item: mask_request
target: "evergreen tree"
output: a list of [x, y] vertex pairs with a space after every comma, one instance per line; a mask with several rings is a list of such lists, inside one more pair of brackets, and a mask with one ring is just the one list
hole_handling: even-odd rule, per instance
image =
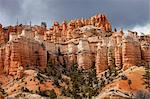
[[115, 63], [115, 59], [113, 55], [113, 50], [110, 46], [110, 48], [108, 48], [108, 54], [110, 65], [109, 63], [109, 68], [108, 69], [110, 70], [110, 74], [114, 76], [117, 76], [117, 74], [118, 76], [116, 67]]
[[131, 91], [131, 86], [132, 82], [129, 78], [128, 80], [128, 84]]
[[144, 80], [144, 84], [147, 90], [148, 89], [150, 93], [150, 64], [146, 63], [145, 62], [144, 68], [145, 66], [145, 74], [143, 76]]
[[73, 65], [75, 66], [72, 66], [69, 77], [71, 78], [71, 82], [70, 80], [71, 83], [66, 91], [69, 92], [71, 97], [75, 99], [77, 99], [81, 97], [91, 99], [93, 95], [94, 96], [98, 95], [99, 86], [98, 85], [98, 81], [96, 75], [96, 69], [94, 68], [88, 69], [90, 70], [77, 70], [77, 65]]
[[42, 96], [49, 97], [51, 99], [56, 99], [57, 97], [56, 93], [55, 92], [53, 88], [52, 90], [39, 91], [41, 92], [39, 94]]

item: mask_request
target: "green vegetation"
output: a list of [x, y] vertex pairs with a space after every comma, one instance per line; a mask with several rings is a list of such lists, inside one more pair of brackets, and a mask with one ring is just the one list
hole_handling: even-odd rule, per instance
[[125, 75], [121, 75], [121, 79], [124, 80], [128, 80], [127, 76]]
[[144, 66], [145, 70], [145, 74], [143, 75], [144, 83], [145, 87], [149, 90], [150, 93], [150, 64], [146, 63], [145, 64]]
[[[39, 73], [38, 72], [36, 78], [41, 82], [39, 83], [43, 83], [45, 80], [43, 76]], [[31, 80], [30, 79], [30, 81], [31, 81]]]
[[23, 87], [20, 89], [24, 92], [30, 92], [28, 88], [24, 87]]
[[44, 44], [42, 43], [41, 42], [41, 46], [44, 50], [46, 48]]
[[51, 99], [56, 99], [57, 97], [57, 96], [54, 90], [53, 89], [51, 90], [40, 91], [39, 94], [39, 95], [43, 96], [48, 97]]
[[70, 71], [69, 75], [70, 79], [69, 86], [65, 89], [62, 90], [63, 95], [64, 95], [74, 98], [72, 99], [77, 99], [83, 97], [81, 98], [86, 98], [91, 99], [93, 95], [94, 96], [98, 95], [99, 86], [98, 85], [98, 80], [96, 76], [96, 72], [95, 68], [93, 68], [89, 70], [77, 70], [77, 65], [73, 65]]
[[131, 91], [131, 86], [132, 82], [129, 78], [128, 80], [128, 84]]

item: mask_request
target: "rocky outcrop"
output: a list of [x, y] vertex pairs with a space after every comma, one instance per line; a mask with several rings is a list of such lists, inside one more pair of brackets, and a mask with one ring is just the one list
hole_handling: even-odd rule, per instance
[[0, 73], [4, 73], [3, 68], [4, 70], [4, 62], [5, 56], [4, 58], [5, 54], [4, 55], [5, 51], [4, 48], [0, 48], [0, 69], [1, 69]]
[[146, 62], [150, 64], [150, 43], [146, 41], [143, 41], [141, 44], [141, 49], [142, 55], [142, 59]]
[[[115, 30], [113, 33], [110, 23], [105, 14], [99, 14], [87, 19], [80, 19], [72, 20], [68, 22], [64, 21], [61, 25], [59, 22], [54, 22], [53, 26], [48, 29], [44, 25], [40, 26], [23, 25], [11, 26], [4, 28], [0, 25], [0, 44], [5, 46], [0, 48], [0, 64], [2, 69], [9, 74], [15, 74], [17, 70], [20, 65], [24, 67], [28, 66], [38, 66], [41, 68], [46, 66], [47, 56], [49, 57], [49, 61], [54, 65], [61, 65], [65, 66], [69, 69], [73, 64], [78, 64], [79, 68], [90, 69], [96, 62], [97, 73], [103, 72], [109, 67], [114, 67], [120, 69], [127, 69], [134, 65], [140, 65], [141, 59], [147, 62], [150, 62], [149, 55], [150, 55], [149, 50], [149, 36], [142, 36], [143, 39], [137, 35], [137, 32], [128, 31], [128, 33], [124, 33], [122, 28], [120, 31]], [[145, 40], [145, 43], [142, 42]], [[8, 37], [9, 39], [7, 43]], [[7, 34], [8, 36], [4, 35]]]
[[115, 49], [114, 53], [115, 51], [115, 64], [118, 69], [121, 69], [122, 67], [122, 46], [120, 45], [121, 46], [116, 46]]
[[18, 92], [20, 93], [15, 94], [5, 97], [5, 99], [13, 99], [17, 98], [28, 99], [48, 99], [46, 97], [42, 97], [42, 96], [36, 94], [32, 94], [23, 92]]
[[[138, 88], [144, 89], [143, 81], [142, 79], [144, 72], [144, 68], [137, 67], [141, 62], [145, 62], [150, 63], [150, 35], [145, 35], [139, 36], [136, 32], [128, 31], [128, 33], [124, 33], [122, 28], [119, 32], [117, 30], [113, 31], [110, 23], [105, 14], [99, 14], [94, 16], [87, 19], [76, 19], [68, 21], [64, 21], [62, 24], [58, 22], [54, 22], [53, 26], [48, 29], [44, 23], [40, 26], [24, 25], [20, 25], [4, 27], [0, 26], [0, 80], [3, 84], [4, 90], [0, 90], [2, 92], [5, 90], [9, 95], [19, 92], [23, 88], [28, 88], [31, 93], [40, 93], [38, 92], [48, 90], [55, 89], [57, 94], [61, 95], [60, 88], [68, 83], [67, 79], [61, 79], [63, 74], [63, 76], [69, 75], [69, 71], [73, 65], [78, 66], [78, 70], [85, 70], [90, 71], [91, 68], [95, 66], [98, 79], [100, 79], [99, 85], [106, 85], [101, 87], [105, 93], [101, 93], [102, 97], [99, 98], [128, 98], [129, 94], [124, 93], [124, 89], [128, 92], [138, 90]], [[128, 72], [129, 70], [132, 71], [128, 75], [129, 79], [122, 74]], [[19, 95], [25, 95], [23, 98], [30, 96], [29, 94], [19, 93]], [[133, 81], [130, 87], [127, 80], [131, 79]], [[46, 75], [41, 74], [43, 69], [47, 72]], [[133, 68], [138, 68], [138, 72], [134, 73]], [[10, 98], [18, 98], [18, 95], [7, 97]], [[47, 69], [47, 61], [50, 65]], [[54, 85], [53, 80], [59, 88]], [[55, 72], [50, 73], [48, 72], [52, 70]], [[137, 80], [141, 83], [136, 84]], [[36, 69], [34, 70], [25, 70], [27, 69]], [[51, 77], [55, 75], [60, 77]], [[67, 77], [68, 81], [71, 78]], [[56, 72], [60, 73], [58, 76]], [[128, 88], [132, 87], [133, 90]], [[43, 78], [39, 79], [39, 76]], [[124, 76], [123, 80], [121, 77]], [[55, 66], [51, 68], [50, 66]], [[36, 71], [37, 69], [40, 73]], [[108, 85], [113, 85], [111, 86], [107, 86]], [[62, 82], [65, 81], [66, 83]]]
[[76, 52], [77, 54], [77, 49], [76, 45], [72, 42], [69, 42], [68, 47], [68, 65], [67, 63], [68, 66], [66, 67], [71, 68], [71, 66], [75, 65], [77, 62], [77, 57]]
[[26, 36], [21, 36], [17, 37], [16, 34], [11, 34], [9, 42], [6, 45], [2, 47], [0, 51], [1, 55], [0, 62], [0, 67], [3, 68], [2, 71], [8, 73], [6, 74], [14, 75], [16, 74], [19, 66], [23, 66], [23, 68], [37, 66], [39, 66], [39, 68], [45, 68], [47, 63], [47, 55], [46, 50], [44, 46], [44, 45], [39, 44], [38, 42], [29, 38], [24, 37]]
[[118, 69], [121, 69], [122, 67], [122, 43], [123, 33], [124, 35], [123, 30], [122, 30], [118, 32], [114, 32], [112, 36], [114, 43], [114, 54], [115, 64]]
[[[12, 79], [2, 85], [4, 86], [0, 87], [5, 91], [6, 94], [7, 92], [8, 98], [17, 98], [19, 97], [24, 98], [28, 95], [23, 96], [18, 96], [18, 92], [20, 95], [25, 92], [27, 92], [30, 96], [30, 93], [35, 94], [35, 96], [39, 97], [38, 93], [39, 94], [43, 95], [41, 93], [45, 91], [55, 90], [53, 91], [57, 94], [56, 95], [60, 96], [61, 95], [61, 91], [58, 87], [53, 84], [54, 82], [53, 80], [49, 79], [47, 75], [42, 74], [35, 70], [24, 70], [23, 73], [24, 75], [20, 78], [18, 78], [18, 75], [14, 76]], [[46, 99], [48, 98], [47, 96]], [[32, 99], [32, 96], [31, 97]]]
[[[64, 54], [67, 65], [67, 67], [69, 67], [77, 63], [80, 69], [82, 66], [80, 65], [85, 63], [84, 62], [83, 60], [88, 60], [87, 64], [89, 64], [96, 63], [97, 71], [99, 73], [103, 71], [109, 67], [113, 67], [112, 66], [119, 69], [128, 69], [129, 67], [139, 65], [141, 61], [141, 57], [144, 57], [144, 53], [142, 50], [146, 50], [144, 49], [141, 50], [141, 41], [140, 43], [139, 38], [136, 33], [137, 32], [131, 32], [130, 30], [128, 34], [123, 33], [123, 30], [116, 32], [113, 33], [112, 36], [109, 36], [101, 32], [99, 32], [98, 28], [93, 26], [86, 26], [81, 28], [80, 28], [74, 33], [78, 33], [80, 36], [76, 38], [73, 38], [67, 41], [68, 42], [58, 43], [59, 42], [56, 43], [52, 41], [44, 41], [46, 42], [45, 44], [48, 51], [53, 53], [51, 56], [52, 58], [53, 56], [53, 61], [54, 65], [58, 63], [56, 60], [57, 55], [55, 53], [57, 53], [58, 47], [56, 46], [60, 46], [61, 51]], [[146, 56], [145, 57], [148, 57], [149, 53], [147, 52]], [[100, 43], [97, 47], [97, 45], [99, 42], [103, 42], [104, 43]], [[145, 59], [143, 59], [148, 61], [149, 58]], [[87, 58], [82, 58], [84, 57], [89, 57]], [[60, 60], [62, 60], [61, 57]], [[67, 50], [65, 49], [68, 48]]]
[[2, 27], [3, 27], [0, 23], [0, 45], [3, 44], [4, 44], [5, 40], [5, 35]]
[[80, 39], [78, 46], [78, 55], [77, 56], [78, 68], [86, 69], [90, 69], [90, 67], [92, 67], [91, 55], [90, 51], [89, 44], [86, 38], [82, 38], [84, 39]]
[[123, 65], [123, 69], [125, 69], [125, 70], [132, 66], [135, 66], [140, 64], [141, 62], [141, 51], [139, 42], [135, 41], [129, 36], [130, 37], [125, 38], [127, 37], [124, 38], [122, 46], [122, 53]]
[[[90, 26], [97, 27], [97, 29], [100, 29], [103, 33], [112, 31], [111, 25], [109, 21], [106, 16], [107, 15], [101, 14], [97, 14], [99, 15], [96, 15], [88, 19], [80, 19], [72, 20], [69, 22], [68, 23], [65, 21], [61, 24], [58, 22], [54, 22], [53, 26], [47, 31], [46, 31], [44, 35], [45, 35], [45, 39], [47, 40], [51, 40], [55, 42], [61, 42], [71, 40], [71, 39], [76, 38], [83, 37], [82, 32], [85, 32], [83, 31], [82, 31], [78, 28], [81, 28], [85, 26]], [[95, 31], [97, 30], [94, 28], [90, 28], [90, 30]], [[87, 33], [90, 37], [90, 31], [89, 31]]]
[[[124, 99], [128, 99], [135, 96], [135, 95], [138, 90], [143, 90], [141, 91], [145, 92], [149, 90], [146, 90], [144, 85], [142, 84], [144, 83], [143, 76], [145, 72], [145, 69], [142, 67], [132, 66], [134, 67], [130, 67], [126, 70], [121, 73], [119, 73], [119, 74], [112, 83], [107, 84], [103, 89], [102, 87], [102, 92], [97, 98], [97, 99], [101, 98], [99, 99], [111, 98], [115, 99], [117, 98], [121, 99], [119, 98]], [[129, 85], [128, 80], [131, 80], [132, 84], [131, 82], [131, 85]], [[127, 78], [125, 79], [121, 78], [124, 77], [123, 76]]]
[[107, 57], [108, 59], [107, 54], [107, 46], [105, 45], [101, 45], [101, 43], [98, 43], [97, 53], [96, 58], [96, 68], [97, 74], [98, 74], [104, 71], [108, 68], [108, 64], [107, 59], [108, 61]]

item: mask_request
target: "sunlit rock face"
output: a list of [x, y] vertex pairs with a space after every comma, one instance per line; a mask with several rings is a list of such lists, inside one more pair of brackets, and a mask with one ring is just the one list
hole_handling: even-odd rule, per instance
[[18, 38], [18, 37], [17, 33], [13, 32], [11, 32], [9, 36], [9, 41], [12, 41]]
[[[118, 69], [123, 69], [125, 70], [132, 66], [135, 66], [140, 64], [142, 60], [147, 61], [149, 60], [149, 51], [145, 52], [146, 49], [140, 40], [140, 36], [138, 36], [136, 32], [128, 31], [128, 33], [124, 33], [122, 28], [120, 31], [116, 31], [112, 32], [111, 25], [106, 16], [102, 14], [103, 15], [97, 15], [92, 17], [88, 19], [80, 19], [72, 20], [68, 22], [64, 21], [61, 25], [59, 22], [54, 22], [54, 25], [44, 33], [44, 44], [45, 44], [48, 51], [51, 55], [51, 60], [54, 65], [58, 65], [58, 61], [56, 61], [57, 56], [58, 48], [57, 46], [61, 46], [60, 48], [60, 52], [63, 53], [61, 57], [65, 59], [67, 64], [67, 68], [71, 68], [72, 65], [77, 64], [78, 64], [78, 68], [88, 69], [95, 65], [97, 69], [97, 73], [100, 73], [104, 71], [109, 68], [111, 68], [114, 66]], [[148, 43], [149, 45], [149, 41], [147, 41]]]
[[123, 68], [126, 69], [127, 69], [131, 66], [136, 66], [136, 65], [140, 64], [141, 60], [141, 54], [140, 43], [137, 38], [135, 34], [133, 32], [131, 35], [131, 33], [126, 37], [124, 37], [122, 47], [122, 52], [123, 64]]
[[33, 38], [34, 38], [34, 32], [32, 32], [32, 28], [28, 27], [25, 27], [25, 30], [24, 28], [21, 34], [21, 36], [23, 36], [30, 39]]
[[0, 45], [4, 43], [5, 41], [5, 35], [3, 29], [3, 27], [0, 23]]
[[77, 47], [73, 42], [69, 42], [68, 45], [68, 54], [67, 52], [68, 58], [68, 62], [67, 67], [68, 69], [72, 67], [70, 66], [72, 66], [77, 63], [77, 54], [76, 56], [77, 51]]
[[29, 34], [34, 32], [30, 31], [27, 32], [23, 31], [24, 32], [20, 35], [15, 34], [17, 33], [11, 33], [8, 41], [7, 44], [2, 47], [0, 52], [1, 56], [0, 61], [0, 67], [1, 67], [3, 72], [5, 72], [10, 75], [15, 75], [17, 72], [19, 66], [22, 66], [23, 68], [30, 67], [39, 66], [39, 68], [45, 68], [47, 63], [47, 55], [45, 47], [43, 46], [38, 42], [31, 38], [34, 36]]
[[92, 66], [91, 57], [90, 49], [88, 41], [86, 38], [81, 39], [79, 40], [78, 49], [78, 55], [77, 56], [79, 68], [88, 69]]
[[96, 60], [96, 69], [97, 67], [96, 71], [97, 69], [97, 74], [98, 74], [106, 70], [107, 68], [108, 70], [108, 64], [107, 59], [108, 61], [107, 56], [107, 46], [105, 45], [101, 45], [103, 44], [98, 43], [97, 53], [96, 58], [95, 62]]
[[[34, 66], [38, 66], [42, 68], [46, 67], [47, 59], [54, 65], [56, 66], [61, 64], [62, 65], [69, 69], [75, 64], [78, 64], [78, 68], [86, 69], [90, 69], [95, 64], [97, 73], [98, 74], [104, 71], [109, 68], [116, 67], [116, 68], [125, 70], [132, 66], [140, 65], [141, 61], [150, 62], [150, 47], [149, 49], [150, 41], [148, 35], [138, 36], [136, 32], [128, 31], [128, 33], [124, 33], [122, 29], [119, 31], [112, 31], [111, 25], [109, 21], [106, 16], [102, 14], [98, 14], [88, 19], [80, 19], [70, 20], [69, 22], [65, 21], [61, 23], [57, 22], [54, 22], [53, 26], [48, 29], [44, 26], [37, 26], [23, 25], [11, 26], [3, 28], [0, 24], [0, 46], [1, 44], [0, 53], [0, 67], [3, 71], [0, 72], [5, 72], [12, 75], [16, 74], [19, 66], [23, 66], [24, 69], [27, 66], [31, 67]], [[48, 55], [48, 59], [47, 58]]]
[[[116, 29], [112, 31], [111, 25], [107, 17], [103, 14], [98, 14], [87, 19], [76, 19], [60, 23], [56, 21], [54, 23], [50, 28], [47, 28], [44, 23], [41, 26], [37, 25], [20, 25], [4, 27], [0, 24], [0, 86], [2, 82], [2, 87], [6, 93], [7, 91], [8, 97], [13, 94], [17, 95], [16, 93], [28, 88], [31, 93], [36, 93], [48, 90], [54, 89], [57, 94], [62, 95], [61, 92], [63, 92], [62, 88], [70, 86], [71, 75], [76, 75], [75, 71], [71, 74], [72, 67], [77, 66], [77, 70], [90, 71], [94, 68], [96, 69], [96, 75], [91, 74], [98, 77], [101, 91], [100, 97], [97, 99], [110, 98], [123, 98], [125, 97], [130, 98], [128, 94], [135, 94], [136, 91], [140, 89], [145, 90], [143, 76], [146, 70], [143, 68], [143, 64], [150, 63], [150, 34], [141, 36], [137, 35], [137, 32], [129, 31], [125, 34], [122, 28], [119, 32]], [[28, 95], [20, 92], [19, 96], [22, 94], [24, 98]], [[131, 85], [128, 84], [131, 79]], [[4, 91], [1, 89], [0, 87], [0, 91]], [[119, 93], [122, 92], [122, 94]]]
[[141, 44], [141, 45], [142, 59], [144, 60], [150, 64], [150, 43], [146, 42], [148, 41], [143, 41]]

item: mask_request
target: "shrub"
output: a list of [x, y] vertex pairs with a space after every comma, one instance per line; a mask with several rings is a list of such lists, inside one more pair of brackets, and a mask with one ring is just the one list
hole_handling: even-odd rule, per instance
[[126, 75], [121, 75], [121, 79], [123, 80], [127, 80], [128, 79]]
[[27, 87], [23, 87], [20, 89], [24, 92], [30, 92], [29, 89], [25, 88]]
[[147, 90], [148, 89], [150, 92], [150, 64], [147, 63], [146, 62], [144, 67], [145, 69], [145, 74], [143, 75], [144, 83], [144, 84]]
[[53, 89], [51, 90], [40, 91], [40, 93], [39, 93], [41, 96], [50, 97], [50, 99], [54, 99], [58, 97], [57, 96], [54, 90]]

